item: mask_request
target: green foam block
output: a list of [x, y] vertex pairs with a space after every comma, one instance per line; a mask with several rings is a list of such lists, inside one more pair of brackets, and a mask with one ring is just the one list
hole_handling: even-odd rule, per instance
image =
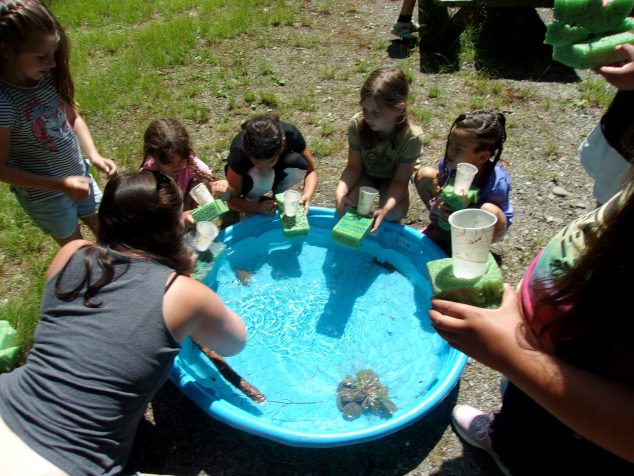
[[628, 43], [634, 44], [634, 32], [626, 32], [600, 38], [596, 40], [589, 41], [568, 45], [561, 45], [553, 46], [553, 59], [559, 62], [576, 69], [589, 69], [615, 63], [623, 60], [623, 56], [615, 48], [620, 45]]
[[[454, 193], [454, 181], [452, 180], [444, 187], [441, 193], [441, 200], [450, 207], [452, 211], [458, 211], [468, 207], [472, 203], [478, 201], [479, 192], [479, 188], [475, 187], [470, 187], [470, 188], [465, 195]], [[449, 230], [450, 226], [448, 222], [443, 222], [439, 221], [438, 226], [445, 230]]]
[[211, 221], [216, 218], [220, 216], [229, 210], [228, 206], [221, 200], [217, 199], [213, 201], [202, 206], [198, 207], [192, 211], [192, 215], [196, 223], [203, 221]]
[[504, 290], [503, 279], [499, 268], [493, 257], [490, 254], [484, 274], [478, 278], [468, 279], [456, 278], [453, 274], [453, 266], [451, 257], [427, 262], [427, 265], [433, 292], [435, 298], [468, 304], [480, 307], [493, 308], [499, 307]]
[[7, 320], [0, 320], [0, 372], [7, 372], [13, 369], [21, 347], [15, 345], [17, 338], [17, 332]]
[[373, 222], [373, 218], [365, 216], [358, 215], [355, 209], [352, 209], [344, 214], [344, 215], [334, 227], [332, 233], [332, 237], [333, 241], [350, 248], [357, 248], [371, 227]]
[[274, 195], [277, 203], [282, 229], [285, 236], [292, 237], [297, 237], [304, 236], [309, 234], [310, 227], [302, 204], [298, 205], [296, 213], [294, 217], [288, 217], [284, 215], [284, 204], [283, 193]]
[[199, 281], [204, 280], [222, 254], [223, 254], [227, 247], [224, 243], [217, 242], [213, 242], [210, 249], [200, 254], [195, 265], [195, 270], [192, 275], [193, 278]]
[[553, 9], [555, 18], [559, 21], [571, 25], [577, 25], [582, 26], [595, 35], [601, 35], [607, 32], [614, 32], [616, 28], [625, 17], [632, 11], [633, 0], [610, 0], [609, 2], [596, 0], [555, 0]]

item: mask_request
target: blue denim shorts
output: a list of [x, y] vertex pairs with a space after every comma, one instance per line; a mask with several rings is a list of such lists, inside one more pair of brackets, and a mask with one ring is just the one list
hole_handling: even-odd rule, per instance
[[21, 206], [35, 224], [45, 233], [59, 239], [67, 238], [74, 233], [78, 225], [78, 218], [83, 218], [96, 214], [102, 197], [101, 190], [91, 175], [87, 165], [86, 175], [92, 179], [89, 196], [81, 202], [76, 202], [66, 195], [61, 193], [47, 199], [29, 203], [27, 191], [19, 187], [10, 187]]

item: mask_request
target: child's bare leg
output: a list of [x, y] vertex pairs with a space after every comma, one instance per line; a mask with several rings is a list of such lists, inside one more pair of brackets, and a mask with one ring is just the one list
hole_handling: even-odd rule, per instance
[[497, 221], [494, 227], [493, 237], [492, 241], [495, 242], [502, 238], [506, 231], [507, 225], [507, 218], [503, 211], [497, 206], [491, 203], [485, 203], [479, 208], [482, 210], [487, 211], [493, 214], [497, 217]]
[[[98, 220], [98, 216], [97, 214], [93, 214], [85, 217], [81, 217], [81, 220], [85, 223], [95, 236], [96, 237], [98, 236], [99, 224]], [[80, 236], [81, 238], [81, 233]]]
[[437, 169], [430, 167], [421, 167], [417, 172], [414, 179], [414, 184], [421, 199], [427, 208], [428, 210], [430, 207], [430, 203], [435, 194], [435, 188], [434, 184], [437, 174]]

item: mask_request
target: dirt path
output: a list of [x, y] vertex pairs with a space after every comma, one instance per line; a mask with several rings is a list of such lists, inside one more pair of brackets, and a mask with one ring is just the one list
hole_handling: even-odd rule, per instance
[[[330, 150], [327, 155], [317, 157], [320, 184], [314, 201], [316, 205], [332, 206], [335, 185], [346, 158], [345, 128], [350, 117], [358, 108], [358, 89], [369, 72], [380, 65], [395, 64], [412, 73], [412, 103], [409, 108], [415, 112], [427, 134], [426, 165], [432, 165], [441, 157], [448, 127], [458, 113], [485, 108], [502, 110], [508, 117], [508, 138], [503, 158], [513, 180], [512, 197], [517, 217], [504, 242], [495, 246], [503, 261], [502, 269], [507, 280], [516, 284], [533, 255], [561, 225], [592, 207], [591, 185], [575, 158], [576, 147], [600, 117], [601, 109], [593, 106], [580, 82], [574, 82], [574, 75], [554, 75], [552, 70], [543, 70], [539, 80], [489, 78], [476, 70], [473, 61], [465, 60], [459, 72], [448, 74], [424, 74], [419, 71], [418, 48], [406, 49], [387, 33], [398, 15], [400, 1], [371, 0], [306, 1], [305, 15], [298, 24], [271, 27], [268, 41], [246, 35], [217, 45], [217, 55], [227, 61], [237, 57], [255, 75], [265, 63], [277, 78], [285, 78], [277, 96], [290, 98], [302, 93], [313, 100], [317, 108], [296, 108], [283, 118], [305, 131], [310, 149]], [[470, 362], [458, 386], [433, 413], [408, 428], [378, 441], [349, 447], [326, 449], [291, 448], [233, 429], [210, 418], [168, 384], [153, 403], [153, 424], [146, 423], [141, 431], [143, 443], [136, 453], [142, 472], [184, 475], [208, 474], [213, 475], [498, 475], [497, 468], [484, 453], [463, 445], [449, 427], [449, 413], [456, 402], [467, 403], [491, 412], [499, 407], [498, 375], [477, 363]], [[218, 140], [219, 134], [227, 134], [213, 118], [196, 132], [196, 142]], [[426, 215], [416, 195], [405, 223], [417, 228], [424, 224]], [[218, 99], [209, 98], [209, 110], [216, 111], [225, 107]], [[262, 89], [272, 88], [262, 77]]]

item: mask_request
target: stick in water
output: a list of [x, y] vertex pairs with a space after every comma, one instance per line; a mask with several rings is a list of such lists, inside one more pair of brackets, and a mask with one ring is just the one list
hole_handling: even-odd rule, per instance
[[231, 368], [231, 367], [224, 359], [224, 358], [215, 352], [197, 343], [196, 345], [216, 367], [222, 376], [233, 385], [254, 401], [258, 403], [264, 403], [266, 399], [265, 395], [247, 381]]

